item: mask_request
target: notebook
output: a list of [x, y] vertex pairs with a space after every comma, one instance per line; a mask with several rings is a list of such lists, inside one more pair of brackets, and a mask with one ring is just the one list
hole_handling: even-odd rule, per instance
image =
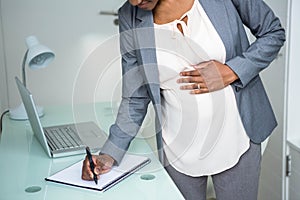
[[146, 157], [137, 155], [129, 154], [126, 153], [119, 166], [116, 166], [111, 169], [111, 171], [105, 174], [101, 175], [97, 185], [94, 181], [86, 181], [81, 179], [81, 173], [83, 161], [82, 160], [54, 174], [44, 179], [47, 181], [54, 182], [60, 184], [87, 189], [99, 191], [103, 192], [107, 190], [123, 180], [137, 171], [149, 163], [150, 163], [150, 159]]
[[19, 92], [21, 96], [28, 118], [32, 129], [35, 136], [43, 147], [46, 152], [48, 156], [53, 158], [81, 154], [85, 154], [85, 147], [89, 146], [92, 152], [99, 151], [103, 145], [107, 137], [105, 132], [98, 127], [93, 121], [67, 124], [48, 127], [42, 127], [40, 120], [38, 116], [36, 107], [31, 93], [17, 77], [15, 77]]

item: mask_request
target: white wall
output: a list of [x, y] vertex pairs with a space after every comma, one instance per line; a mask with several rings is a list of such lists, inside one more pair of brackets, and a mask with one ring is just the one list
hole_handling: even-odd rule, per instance
[[[6, 71], [4, 67], [5, 65], [4, 47], [3, 33], [2, 22], [1, 18], [2, 12], [0, 12], [0, 113], [2, 113], [8, 106], [7, 92], [6, 77]], [[1, 9], [1, 3], [0, 5], [0, 11]]]
[[300, 130], [299, 125], [299, 118], [298, 116], [300, 112], [300, 105], [299, 107], [300, 97], [299, 89], [300, 83], [299, 78], [300, 70], [299, 65], [300, 45], [300, 41], [299, 37], [300, 35], [300, 29], [299, 24], [300, 14], [299, 10], [300, 8], [300, 4], [299, 0], [291, 0], [291, 15], [290, 20], [291, 18], [290, 27], [289, 59], [288, 88], [288, 121], [287, 128], [288, 136], [291, 140], [295, 138], [300, 139], [299, 134]]
[[[92, 101], [91, 96], [86, 97], [85, 92], [90, 93], [87, 95], [96, 95], [97, 100], [107, 100], [113, 98], [117, 98], [119, 95], [113, 93], [112, 89], [116, 88], [115, 92], [119, 92], [118, 84], [120, 79], [120, 69], [118, 57], [111, 63], [101, 63], [101, 60], [105, 59], [107, 54], [111, 51], [115, 52], [118, 48], [117, 44], [112, 40], [103, 48], [101, 46], [102, 42], [113, 35], [118, 33], [118, 27], [113, 25], [113, 20], [117, 17], [99, 15], [100, 10], [116, 11], [119, 6], [125, 1], [123, 0], [104, 1], [102, 0], [89, 0], [88, 2], [83, 0], [42, 0], [38, 1], [34, 0], [1, 0], [1, 12], [3, 27], [3, 35], [5, 43], [0, 45], [5, 47], [5, 58], [1, 59], [1, 101], [5, 103], [6, 99], [2, 94], [8, 97], [8, 103], [11, 108], [21, 103], [14, 79], [15, 75], [21, 78], [21, 65], [24, 54], [26, 50], [25, 42], [25, 38], [30, 35], [36, 35], [40, 42], [52, 49], [56, 55], [55, 60], [46, 68], [39, 70], [26, 69], [27, 75], [27, 85], [34, 95], [37, 102], [44, 105], [63, 104], [70, 104], [72, 101], [74, 86], [78, 83], [76, 77], [85, 69], [96, 70], [87, 72], [80, 78], [85, 79], [85, 87], [81, 86], [82, 95], [75, 102], [88, 102]], [[90, 54], [95, 54], [95, 49], [98, 54], [97, 66], [90, 67], [85, 63], [89, 62]], [[8, 89], [8, 95], [2, 85], [2, 77], [6, 69], [7, 73]], [[103, 80], [103, 73], [110, 74]], [[93, 76], [93, 82], [89, 79]], [[99, 81], [95, 75], [99, 76]], [[2, 62], [6, 59], [6, 63]], [[1, 51], [0, 55], [3, 56]]]
[[299, 76], [300, 72], [299, 63], [300, 41], [299, 37], [300, 33], [299, 21], [300, 15], [299, 8], [300, 10], [300, 4], [299, 0], [289, 0], [291, 4], [290, 17], [290, 24], [289, 55], [287, 89], [287, 114], [286, 129], [288, 140], [288, 145], [289, 153], [291, 157], [291, 176], [287, 180], [288, 190], [287, 188], [289, 200], [300, 199], [299, 185], [300, 183], [300, 137], [299, 118], [300, 108], [299, 104], [300, 98], [299, 87], [300, 83]]
[[[284, 101], [285, 79], [286, 68], [285, 64], [286, 60], [286, 50], [285, 52], [286, 45], [281, 49], [280, 54], [276, 60], [274, 60], [270, 67], [262, 73], [263, 80], [277, 119], [278, 125], [271, 136], [267, 147], [262, 160], [262, 164], [260, 184], [259, 199], [262, 200], [281, 200], [284, 192], [283, 188], [284, 174], [284, 167], [283, 162], [285, 158], [284, 149], [285, 138], [284, 131]], [[287, 0], [275, 1], [277, 0], [266, 0], [269, 6], [273, 9], [275, 13], [281, 20], [283, 27], [287, 28]]]

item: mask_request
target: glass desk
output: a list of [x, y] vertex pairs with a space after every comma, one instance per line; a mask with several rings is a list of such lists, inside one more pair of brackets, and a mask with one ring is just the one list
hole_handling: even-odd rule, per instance
[[[146, 141], [142, 137], [137, 137], [131, 144], [129, 152], [145, 155], [151, 158], [151, 163], [107, 191], [103, 192], [94, 191], [53, 183], [44, 181], [46, 177], [69, 166], [74, 163], [84, 159], [85, 155], [80, 155], [54, 159], [49, 158], [33, 134], [30, 126], [29, 121], [16, 121], [12, 120], [6, 115], [3, 121], [3, 131], [0, 137], [0, 200], [37, 200], [41, 199], [46, 200], [69, 199], [72, 200], [83, 199], [94, 200], [105, 199], [112, 200], [116, 199], [145, 200], [151, 200], [170, 199], [175, 200], [184, 199], [168, 175], [159, 162]], [[114, 120], [113, 106], [109, 103], [98, 103], [94, 105], [73, 107], [69, 106], [55, 106], [45, 108], [45, 116], [41, 118], [42, 126], [49, 126], [80, 121], [94, 120], [103, 130], [107, 132], [110, 125]]]

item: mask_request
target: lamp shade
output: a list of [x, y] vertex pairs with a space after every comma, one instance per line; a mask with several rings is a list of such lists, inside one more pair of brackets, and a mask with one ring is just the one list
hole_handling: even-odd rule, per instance
[[[30, 36], [26, 38], [26, 40], [27, 50], [23, 58], [22, 67], [22, 73], [23, 83], [26, 88], [26, 76], [25, 69], [26, 65], [33, 69], [38, 69], [46, 67], [54, 58], [55, 56], [53, 52], [47, 47], [43, 45], [40, 44], [38, 40], [35, 36]], [[28, 117], [24, 107], [23, 102], [20, 106], [14, 109], [10, 109], [10, 118], [14, 120], [24, 120], [28, 119]], [[44, 115], [43, 110], [43, 108], [39, 106], [36, 106], [39, 117], [43, 116]]]
[[39, 43], [38, 39], [34, 36], [30, 36], [26, 38], [26, 43], [28, 50], [26, 61], [26, 63], [30, 68], [35, 69], [43, 68], [47, 66], [54, 58], [55, 56], [53, 52], [47, 47]]

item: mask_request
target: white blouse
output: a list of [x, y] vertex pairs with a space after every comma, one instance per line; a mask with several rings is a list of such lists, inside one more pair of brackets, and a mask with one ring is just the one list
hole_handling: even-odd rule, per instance
[[[180, 78], [179, 73], [185, 70], [193, 70], [195, 65], [208, 60], [216, 60], [225, 64], [226, 53], [224, 45], [222, 41], [202, 7], [198, 0], [195, 0], [193, 7], [178, 20], [165, 24], [155, 24], [155, 34], [157, 58], [162, 99], [163, 123], [162, 129], [166, 155], [171, 165], [180, 172], [192, 176], [199, 176], [216, 174], [232, 167], [236, 164], [243, 153], [246, 152], [250, 145], [250, 141], [245, 131], [240, 118], [236, 103], [235, 96], [230, 85], [221, 90], [204, 94], [192, 95], [189, 90], [180, 90], [181, 84], [175, 82]], [[185, 16], [188, 20], [186, 25], [182, 20]], [[183, 34], [178, 30], [178, 23], [182, 28]]]

